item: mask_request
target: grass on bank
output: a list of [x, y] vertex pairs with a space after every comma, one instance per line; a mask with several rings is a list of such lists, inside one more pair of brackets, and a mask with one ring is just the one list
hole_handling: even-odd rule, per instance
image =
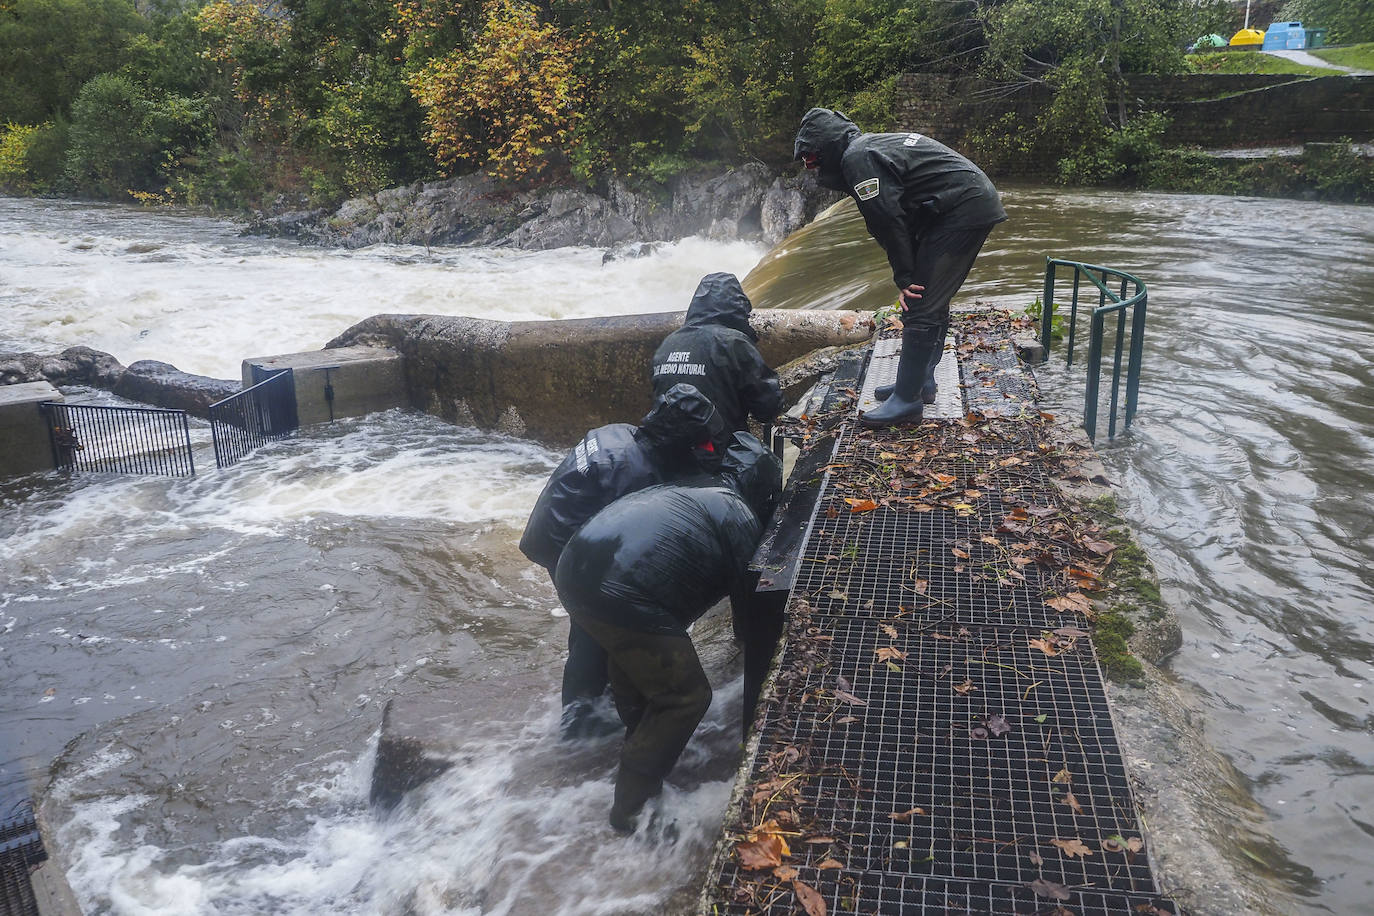
[[1330, 69], [1306, 66], [1280, 57], [1256, 51], [1233, 51], [1195, 53], [1187, 56], [1186, 63], [1195, 72], [1207, 74], [1286, 74], [1306, 76], [1328, 76], [1341, 72]]
[[1317, 49], [1310, 52], [1314, 55], [1333, 64], [1367, 70], [1374, 71], [1374, 42], [1367, 42], [1346, 47]]

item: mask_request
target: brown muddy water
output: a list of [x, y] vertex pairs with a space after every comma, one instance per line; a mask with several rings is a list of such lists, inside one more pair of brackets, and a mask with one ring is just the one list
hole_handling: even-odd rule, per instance
[[[604, 825], [615, 747], [593, 743], [569, 751], [552, 742], [563, 623], [547, 580], [515, 551], [522, 522], [557, 454], [530, 443], [491, 437], [411, 415], [389, 414], [304, 433], [232, 468], [185, 481], [33, 477], [0, 488], [0, 785], [42, 792], [69, 876], [87, 910], [98, 913], [633, 913], [682, 911], [722, 816], [734, 752], [739, 682], [718, 684], [717, 700], [663, 802], [676, 831], [616, 839]], [[1131, 433], [1100, 445], [1127, 514], [1183, 621], [1184, 643], [1169, 668], [1200, 708], [1207, 736], [1232, 760], [1267, 815], [1276, 844], [1258, 865], [1303, 912], [1369, 913], [1374, 881], [1374, 738], [1369, 700], [1374, 669], [1374, 318], [1374, 209], [1289, 201], [1014, 189], [1005, 194], [1011, 219], [994, 233], [963, 295], [1018, 308], [1038, 295], [1045, 254], [1119, 267], [1146, 280], [1151, 297], [1140, 411]], [[763, 250], [689, 240], [644, 261], [601, 266], [599, 250], [530, 253], [379, 247], [349, 254], [237, 237], [232, 226], [192, 216], [0, 200], [0, 349], [49, 349], [81, 343], [227, 377], [239, 357], [312, 348], [366, 314], [413, 311], [531, 318], [683, 308], [699, 275], [719, 268], [746, 274]], [[758, 306], [877, 306], [890, 298], [882, 256], [844, 210], [773, 251], [747, 281]], [[381, 703], [398, 692], [451, 701], [472, 725], [461, 763], [392, 819], [378, 822], [364, 804]], [[1037, 374], [1055, 412], [1081, 411], [1082, 374], [1053, 361]], [[198, 466], [210, 469], [207, 429], [195, 429]]]

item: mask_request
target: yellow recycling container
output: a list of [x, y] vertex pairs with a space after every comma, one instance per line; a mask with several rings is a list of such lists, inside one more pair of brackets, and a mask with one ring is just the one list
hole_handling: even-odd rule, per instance
[[1261, 46], [1264, 38], [1264, 32], [1256, 29], [1244, 28], [1235, 33], [1231, 38], [1229, 42], [1229, 46]]

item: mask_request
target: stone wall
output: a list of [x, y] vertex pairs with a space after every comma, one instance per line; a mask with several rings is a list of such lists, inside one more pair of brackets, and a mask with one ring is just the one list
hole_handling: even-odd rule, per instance
[[[1225, 75], [1190, 74], [1171, 76], [1129, 76], [1130, 98], [1136, 111], [1160, 111], [1173, 120], [1164, 140], [1168, 145], [1232, 148], [1336, 141], [1347, 138], [1361, 143], [1374, 139], [1374, 76], [1295, 77], [1291, 75]], [[1022, 154], [989, 155], [979, 148], [1000, 129], [999, 120], [1006, 119], [1008, 125], [1033, 123], [1050, 101], [1050, 91], [1042, 86], [1005, 86], [977, 79], [935, 74], [905, 74], [899, 82], [898, 124], [900, 128], [925, 133], [975, 157], [994, 177], [1040, 177], [1055, 173], [1055, 152], [1038, 148]]]

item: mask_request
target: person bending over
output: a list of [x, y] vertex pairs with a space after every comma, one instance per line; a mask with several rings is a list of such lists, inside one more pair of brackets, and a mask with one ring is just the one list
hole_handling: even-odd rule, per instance
[[746, 430], [749, 415], [766, 424], [777, 416], [783, 401], [776, 373], [765, 363], [756, 346], [758, 338], [748, 321], [752, 306], [738, 279], [730, 273], [712, 273], [700, 280], [682, 327], [668, 334], [652, 358], [652, 383], [655, 394], [663, 393], [676, 383], [687, 382], [701, 390], [721, 413], [728, 431]]
[[[703, 477], [650, 487], [620, 498], [587, 522], [565, 546], [554, 577], [558, 593], [571, 618], [607, 652], [613, 699], [626, 731], [609, 819], [618, 832], [632, 832], [641, 807], [658, 793], [711, 702], [711, 689], [686, 628], [728, 593], [738, 619], [754, 606], [749, 562], [781, 488], [781, 463], [750, 433], [738, 432], [726, 455], [719, 478]], [[736, 628], [748, 640], [752, 628]]]
[[1007, 218], [994, 185], [976, 165], [950, 148], [919, 133], [864, 133], [841, 112], [815, 107], [804, 116], [794, 144], [794, 156], [816, 172], [818, 185], [850, 195], [855, 201], [869, 231], [887, 255], [899, 293], [904, 331], [895, 385], [878, 389], [877, 396], [885, 402], [859, 419], [867, 427], [920, 422], [924, 405], [935, 402], [935, 369], [941, 357], [950, 319], [950, 301], [963, 283], [993, 226]]
[[[588, 519], [623, 495], [688, 473], [713, 472], [719, 468], [729, 439], [721, 418], [709, 400], [691, 384], [676, 384], [662, 393], [638, 427], [624, 423], [607, 425], [589, 431], [552, 472], [531, 513], [518, 547], [529, 560], [548, 569], [551, 580], [565, 544]], [[570, 619], [568, 655], [563, 674], [561, 696], [563, 706], [560, 727], [564, 739], [579, 737], [599, 730], [593, 702], [604, 693], [608, 680], [605, 651]]]

